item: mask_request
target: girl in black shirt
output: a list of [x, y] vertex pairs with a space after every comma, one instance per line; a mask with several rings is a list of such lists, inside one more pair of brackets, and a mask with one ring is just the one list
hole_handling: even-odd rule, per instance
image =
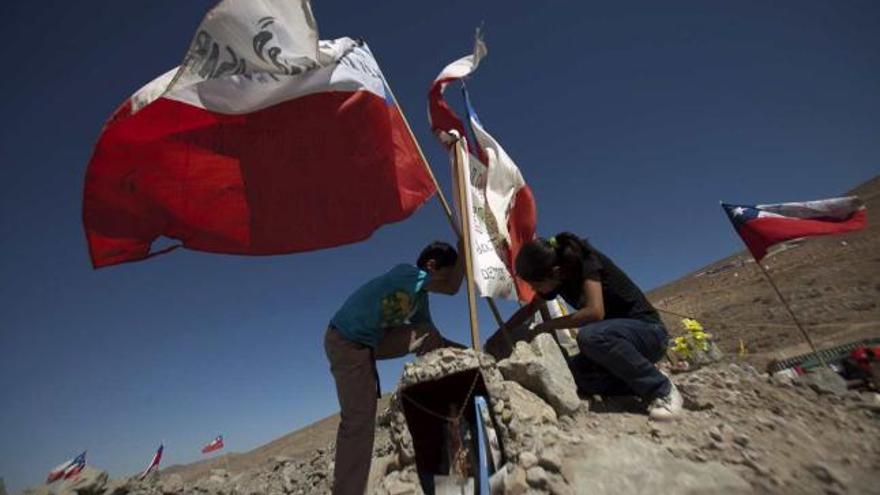
[[617, 395], [635, 394], [647, 401], [650, 418], [657, 420], [674, 419], [681, 412], [682, 398], [673, 383], [653, 365], [665, 355], [668, 335], [656, 311], [633, 281], [607, 257], [584, 240], [566, 231], [547, 239], [536, 239], [524, 245], [516, 257], [516, 275], [530, 284], [537, 294], [531, 303], [524, 306], [502, 327], [501, 331], [521, 325], [547, 302], [560, 296], [577, 311], [572, 314], [540, 323], [532, 329], [537, 333], [580, 327], [577, 340], [581, 353], [569, 363], [581, 394]]

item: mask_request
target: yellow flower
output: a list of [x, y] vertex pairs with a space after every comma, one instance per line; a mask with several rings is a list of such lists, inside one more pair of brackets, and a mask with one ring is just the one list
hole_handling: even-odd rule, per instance
[[689, 331], [703, 331], [703, 326], [695, 319], [687, 318], [682, 319], [682, 323], [685, 329]]

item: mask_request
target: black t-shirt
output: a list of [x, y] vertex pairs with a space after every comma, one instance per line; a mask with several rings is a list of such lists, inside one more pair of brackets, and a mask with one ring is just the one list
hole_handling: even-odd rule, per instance
[[581, 258], [581, 276], [570, 277], [562, 286], [559, 293], [569, 305], [577, 309], [583, 308], [586, 304], [586, 297], [583, 290], [584, 281], [588, 279], [601, 282], [604, 303], [605, 319], [624, 318], [653, 322], [661, 321], [658, 313], [635, 283], [605, 255], [591, 246], [587, 242], [583, 241], [588, 250]]

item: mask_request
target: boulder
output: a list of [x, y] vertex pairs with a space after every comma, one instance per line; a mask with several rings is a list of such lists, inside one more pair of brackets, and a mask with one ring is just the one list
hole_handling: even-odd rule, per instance
[[557, 415], [553, 408], [536, 395], [528, 390], [518, 383], [513, 381], [504, 381], [503, 386], [508, 396], [513, 413], [520, 421], [541, 423], [545, 422], [552, 423], [557, 423]]
[[575, 382], [561, 351], [553, 337], [548, 334], [540, 334], [530, 344], [519, 341], [510, 357], [499, 362], [498, 367], [505, 379], [517, 382], [540, 397], [554, 408], [558, 415], [571, 415], [581, 407], [581, 402], [577, 394]]
[[639, 494], [652, 495], [660, 493], [691, 494], [713, 493], [740, 494], [753, 493], [752, 488], [737, 472], [717, 462], [697, 462], [676, 458], [666, 449], [647, 440], [631, 436], [624, 436], [611, 441], [606, 437], [589, 439], [562, 457], [562, 474], [576, 493], [599, 495]]
[[846, 394], [848, 390], [846, 380], [833, 370], [824, 367], [819, 368], [797, 378], [798, 382], [811, 388], [819, 394], [841, 395]]

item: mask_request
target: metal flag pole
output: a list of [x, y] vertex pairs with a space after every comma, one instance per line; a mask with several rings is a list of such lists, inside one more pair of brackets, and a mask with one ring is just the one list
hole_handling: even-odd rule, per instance
[[[822, 356], [820, 356], [815, 345], [807, 332], [794, 313], [789, 304], [768, 272], [763, 265], [760, 260], [746, 242], [746, 246], [764, 276], [775, 292], [782, 304], [810, 347], [813, 353], [817, 358], [823, 367], [827, 367], [827, 363]], [[733, 218], [728, 213], [728, 217], [734, 227], [734, 230], [739, 233]], [[720, 202], [722, 209], [726, 212], [724, 203]], [[740, 233], [740, 238], [745, 242]]]
[[[461, 239], [462, 233], [458, 225], [455, 223], [451, 208], [445, 196], [421, 147], [412, 130], [405, 113], [399, 103], [390, 85], [383, 73], [382, 76], [386, 88], [390, 93], [395, 106], [400, 114], [408, 132], [410, 137], [419, 153], [422, 162], [433, 183], [434, 183], [438, 198], [445, 213], [448, 221], [454, 233]], [[498, 326], [501, 327], [504, 322], [493, 298], [485, 298]]]
[[816, 347], [808, 333], [798, 319], [776, 284], [768, 272], [760, 261], [756, 259], [756, 263], [766, 279], [774, 290], [782, 304], [810, 347], [815, 356], [816, 356], [823, 367], [827, 367], [827, 364], [822, 356], [818, 352]]
[[468, 199], [469, 190], [466, 186], [466, 172], [463, 167], [464, 159], [463, 138], [454, 143], [453, 151], [455, 175], [458, 186], [459, 202], [462, 226], [462, 239], [463, 237], [467, 295], [469, 308], [472, 342], [472, 349], [480, 351], [479, 331], [476, 308], [476, 298], [473, 275], [473, 263], [470, 239], [469, 208], [470, 203]]

